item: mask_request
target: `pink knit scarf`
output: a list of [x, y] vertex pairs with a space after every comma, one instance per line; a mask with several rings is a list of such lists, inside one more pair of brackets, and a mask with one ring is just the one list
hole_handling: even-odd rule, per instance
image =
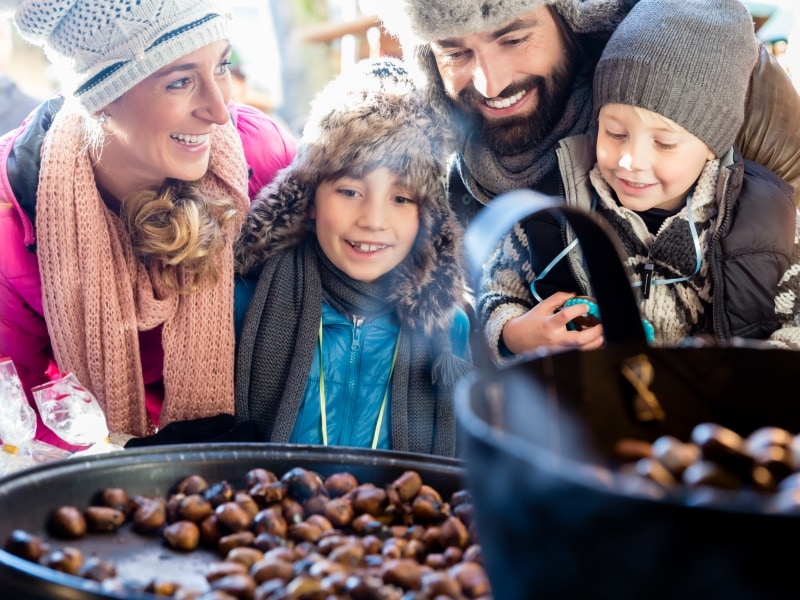
[[70, 370], [95, 394], [105, 411], [110, 431], [142, 436], [154, 432], [146, 412], [138, 333], [163, 324], [164, 380], [165, 395], [159, 424], [233, 411], [234, 336], [233, 331], [233, 261], [231, 244], [248, 209], [246, 164], [239, 138], [233, 125], [218, 128], [214, 133], [209, 171], [201, 185], [206, 194], [233, 196], [240, 208], [242, 217], [229, 228], [226, 248], [221, 255], [221, 276], [216, 286], [204, 285], [195, 293], [180, 295], [166, 291], [134, 255], [129, 236], [120, 219], [107, 209], [96, 188], [91, 159], [83, 132], [83, 116], [66, 106], [57, 115], [43, 144], [36, 216], [38, 258], [42, 284], [42, 301], [55, 357], [62, 371]]

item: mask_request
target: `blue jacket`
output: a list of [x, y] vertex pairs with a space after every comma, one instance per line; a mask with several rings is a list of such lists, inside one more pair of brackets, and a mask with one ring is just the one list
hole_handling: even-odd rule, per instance
[[[388, 389], [387, 404], [382, 417], [377, 448], [391, 449], [391, 395], [388, 383], [392, 360], [400, 325], [395, 314], [388, 314], [369, 322], [356, 323], [323, 302], [322, 308], [325, 400], [327, 422], [328, 444], [338, 446], [371, 447], [383, 399]], [[318, 347], [314, 354], [302, 403], [289, 443], [304, 444], [322, 444], [320, 385], [320, 353]], [[458, 307], [454, 313], [449, 335], [453, 353], [464, 360], [470, 360], [468, 341], [469, 335], [469, 321], [465, 312]], [[238, 279], [235, 288], [235, 313], [237, 338], [256, 282], [252, 279]]]
[[[328, 444], [340, 446], [371, 447], [384, 395], [388, 390], [387, 404], [382, 417], [377, 448], [391, 449], [390, 405], [391, 399], [389, 378], [399, 325], [395, 315], [386, 315], [370, 322], [354, 322], [324, 303], [322, 307], [324, 370]], [[322, 444], [321, 422], [319, 350], [314, 356], [301, 408], [289, 442], [302, 444]], [[468, 361], [469, 322], [465, 312], [457, 308], [450, 332], [450, 338], [454, 354]]]

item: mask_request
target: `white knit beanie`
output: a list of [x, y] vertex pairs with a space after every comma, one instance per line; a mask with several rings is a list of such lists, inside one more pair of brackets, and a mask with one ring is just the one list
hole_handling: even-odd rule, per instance
[[14, 10], [14, 21], [23, 39], [44, 49], [48, 57], [59, 69], [59, 75], [70, 75], [72, 79], [65, 84], [90, 113], [100, 110], [160, 68], [206, 45], [229, 37], [227, 22], [231, 17], [216, 0], [0, 0], [0, 11]]

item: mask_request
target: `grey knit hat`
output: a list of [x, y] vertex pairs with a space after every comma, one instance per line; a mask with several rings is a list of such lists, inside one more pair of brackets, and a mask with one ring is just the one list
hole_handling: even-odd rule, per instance
[[48, 58], [59, 67], [59, 73], [71, 75], [71, 80], [65, 84], [89, 112], [94, 113], [121, 96], [135, 85], [167, 64], [206, 45], [229, 37], [227, 21], [232, 17], [214, 0], [0, 0], [0, 11], [15, 10], [14, 20], [22, 38], [33, 44], [44, 47]]
[[752, 17], [740, 0], [639, 0], [611, 37], [596, 68], [593, 85], [595, 112], [607, 103], [622, 103], [648, 109], [672, 120], [703, 141], [719, 157], [730, 149], [744, 121], [744, 106], [751, 74], [757, 60], [758, 52]]

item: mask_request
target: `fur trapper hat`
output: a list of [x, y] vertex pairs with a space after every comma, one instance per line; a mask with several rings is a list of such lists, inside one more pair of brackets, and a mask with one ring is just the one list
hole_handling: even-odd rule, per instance
[[415, 74], [428, 102], [448, 120], [453, 118], [451, 105], [447, 102], [443, 85], [431, 47], [431, 42], [494, 29], [507, 22], [543, 6], [550, 6], [561, 16], [568, 27], [577, 34], [586, 34], [607, 39], [631, 7], [632, 0], [398, 0], [379, 4], [377, 11], [385, 29], [398, 39], [403, 49], [404, 58], [418, 70]]
[[607, 30], [609, 23], [613, 21], [626, 0], [410, 0], [383, 3], [378, 11], [385, 28], [397, 36], [402, 42], [411, 41], [416, 45], [494, 29], [505, 23], [543, 6], [550, 5], [560, 14], [571, 29], [577, 33], [589, 33]]
[[313, 233], [313, 221], [308, 215], [319, 183], [347, 174], [360, 176], [382, 166], [407, 177], [407, 183], [416, 193], [419, 206], [420, 227], [412, 253], [395, 270], [391, 297], [386, 301], [396, 305], [399, 317], [412, 327], [423, 327], [426, 331], [444, 327], [449, 320], [452, 307], [463, 302], [466, 286], [462, 255], [462, 230], [448, 202], [446, 183], [452, 141], [430, 108], [423, 102], [413, 81], [400, 61], [384, 58], [362, 61], [327, 85], [314, 100], [293, 162], [278, 174], [275, 180], [262, 190], [254, 203], [235, 248], [238, 269], [243, 275], [253, 271], [270, 257], [295, 245]]
[[14, 21], [22, 38], [28, 42], [44, 48], [49, 59], [57, 66], [59, 75], [66, 78], [65, 87], [93, 114], [121, 96], [135, 85], [168, 64], [210, 43], [229, 38], [228, 23], [232, 16], [229, 10], [224, 10], [220, 0], [0, 0], [0, 13], [13, 12]]

